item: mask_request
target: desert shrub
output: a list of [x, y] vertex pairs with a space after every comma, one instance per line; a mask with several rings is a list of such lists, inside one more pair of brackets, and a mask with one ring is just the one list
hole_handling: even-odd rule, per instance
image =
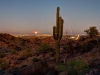
[[39, 53], [44, 53], [50, 50], [51, 48], [51, 46], [45, 43], [43, 43], [35, 50]]
[[65, 45], [63, 46], [64, 52], [65, 50], [68, 54], [69, 53], [73, 54], [74, 53], [73, 48], [73, 46], [71, 45]]
[[29, 55], [31, 50], [30, 49], [26, 49], [27, 56], [28, 55]]
[[23, 50], [22, 57], [26, 58], [32, 56], [31, 51], [30, 49], [25, 49], [27, 50]]
[[63, 72], [67, 69], [67, 65], [65, 64], [59, 64], [58, 69], [59, 73], [62, 72]]
[[64, 44], [63, 49], [69, 53], [70, 51], [70, 46], [69, 45], [65, 45]]
[[4, 57], [5, 55], [5, 53], [4, 52], [0, 52], [0, 58]]
[[89, 70], [90, 72], [90, 68], [84, 61], [77, 59], [73, 59], [75, 60], [68, 61], [66, 65], [61, 65], [60, 63], [58, 70], [59, 72], [63, 72], [68, 75], [85, 75]]
[[16, 54], [16, 50], [10, 50], [11, 54]]
[[39, 59], [35, 58], [34, 61], [35, 59], [36, 63], [34, 63], [34, 70], [32, 74], [33, 75], [58, 75], [58, 71], [55, 69], [48, 66], [50, 65], [48, 65], [46, 60], [44, 59]]
[[81, 53], [85, 53], [91, 51], [93, 49], [94, 45], [92, 44], [88, 41], [86, 42], [82, 45]]
[[38, 62], [41, 60], [38, 58], [34, 58], [32, 59], [33, 63]]
[[1, 60], [0, 63], [0, 68], [2, 68], [6, 65], [6, 61], [5, 60]]

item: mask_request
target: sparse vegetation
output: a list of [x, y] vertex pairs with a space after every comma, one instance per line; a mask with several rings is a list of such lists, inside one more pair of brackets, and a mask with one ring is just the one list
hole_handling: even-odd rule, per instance
[[[10, 45], [11, 46], [10, 49], [7, 49], [7, 48], [9, 48], [7, 45], [9, 45], [8, 43], [3, 43], [1, 42], [1, 45], [0, 45], [1, 46], [0, 48], [2, 53], [0, 54], [0, 57], [4, 57], [4, 58], [0, 58], [1, 61], [7, 59], [7, 64], [5, 65], [5, 62], [2, 62], [2, 64], [0, 64], [2, 69], [3, 67], [5, 68], [5, 67], [9, 69], [10, 67], [12, 71], [14, 67], [16, 67], [16, 65], [20, 65], [23, 66], [23, 65], [26, 65], [25, 68], [30, 69], [26, 67], [27, 66], [27, 64], [31, 66], [31, 65], [33, 66], [33, 63], [37, 63], [37, 66], [35, 66], [36, 68], [35, 71], [37, 71], [38, 74], [38, 69], [41, 73], [44, 73], [44, 72], [42, 72], [44, 70], [40, 68], [43, 68], [45, 66], [39, 67], [37, 68], [38, 64], [43, 65], [41, 64], [41, 59], [44, 59], [47, 63], [48, 66], [50, 66], [50, 67], [48, 67], [48, 71], [47, 68], [46, 69], [44, 68], [46, 70], [46, 72], [48, 72], [52, 70], [52, 66], [54, 68], [56, 66], [56, 63], [55, 63], [55, 57], [54, 57], [54, 53], [56, 52], [54, 50], [55, 50], [54, 44], [55, 45], [55, 41], [54, 40], [53, 37], [49, 37], [49, 38], [41, 39], [41, 41], [39, 41], [39, 40], [35, 41], [36, 40], [31, 38], [31, 42], [26, 42], [25, 40], [24, 42], [26, 42], [26, 45], [28, 45], [31, 46], [32, 48], [27, 48], [25, 45], [24, 48], [25, 50], [20, 50], [19, 52], [18, 50], [14, 49], [14, 47], [13, 46], [15, 46], [15, 47], [18, 46], [19, 48], [23, 48], [23, 46], [22, 45], [20, 45], [20, 43], [19, 44], [17, 43], [17, 45], [14, 45], [14, 43], [11, 42], [13, 45], [12, 46]], [[99, 54], [100, 54], [100, 50], [98, 50], [98, 52], [89, 53], [89, 52], [92, 52], [94, 47], [96, 48], [99, 48], [99, 46], [98, 45], [100, 44], [100, 40], [98, 39], [98, 37], [93, 37], [93, 38], [87, 38], [84, 40], [83, 41], [75, 41], [73, 40], [73, 41], [69, 41], [69, 42], [65, 40], [61, 40], [61, 43], [60, 43], [62, 47], [61, 48], [60, 50], [61, 50], [61, 53], [60, 54], [61, 56], [60, 56], [61, 58], [60, 58], [60, 63], [59, 63], [60, 64], [58, 69], [59, 73], [62, 73], [63, 72], [64, 74], [70, 74], [70, 75], [82, 75], [82, 72], [85, 75], [87, 71], [91, 70], [89, 69], [89, 66], [86, 64], [83, 63], [84, 61], [81, 60], [78, 60], [78, 59], [72, 60], [73, 58], [75, 58], [76, 56], [81, 56], [88, 53], [88, 52], [90, 57], [93, 57], [95, 60], [93, 60], [94, 62], [93, 63], [91, 62], [92, 61], [92, 59], [89, 58], [89, 59], [86, 60], [88, 62], [88, 61], [90, 59], [91, 61], [90, 60], [88, 64], [92, 66], [92, 64], [94, 64], [95, 67], [95, 63], [97, 63], [96, 65], [98, 65], [99, 62]], [[75, 52], [74, 55], [71, 54], [71, 50], [73, 50]], [[66, 59], [65, 62], [67, 62], [67, 63], [63, 64], [64, 62], [63, 62], [63, 59]], [[96, 57], [96, 55], [98, 55], [98, 60], [96, 60], [95, 56]], [[6, 55], [6, 56], [5, 56], [5, 52], [8, 52]], [[4, 41], [9, 41], [10, 42], [10, 39]], [[7, 47], [5, 50], [4, 47]], [[28, 40], [30, 40], [30, 38], [28, 38]], [[23, 41], [22, 38], [21, 41]], [[16, 40], [16, 42], [19, 40]], [[2, 44], [5, 44], [5, 45], [2, 45]], [[10, 53], [13, 53], [10, 55]], [[53, 53], [53, 56], [52, 56], [52, 53]], [[72, 61], [69, 61], [69, 60], [72, 60]], [[38, 44], [36, 42], [38, 42]], [[31, 51], [31, 49], [33, 50]], [[16, 54], [16, 52], [18, 53]], [[75, 57], [73, 57], [75, 55]], [[95, 53], [95, 54], [92, 54]], [[72, 48], [74, 48], [72, 49]], [[3, 52], [3, 51], [5, 51]], [[76, 52], [76, 51], [78, 51]], [[9, 52], [11, 52], [9, 53]], [[83, 54], [81, 55], [81, 54]], [[44, 55], [46, 55], [44, 56]], [[31, 57], [31, 56], [33, 56]], [[33, 58], [33, 57], [35, 57]], [[69, 58], [67, 59], [67, 58]], [[83, 59], [83, 60], [85, 60]], [[29, 60], [27, 61], [27, 60]], [[84, 66], [84, 65], [86, 65]], [[32, 71], [32, 72], [34, 72]], [[5, 38], [4, 38], [5, 39]], [[27, 39], [26, 40], [27, 40]], [[51, 39], [52, 39], [52, 40]], [[38, 42], [39, 41], [39, 42]], [[71, 43], [70, 43], [71, 42]], [[34, 43], [35, 43], [35, 44]], [[3, 48], [2, 48], [3, 47]], [[11, 49], [11, 50], [10, 50]], [[9, 50], [10, 50], [10, 51]], [[17, 52], [18, 51], [18, 52]], [[35, 54], [36, 53], [36, 54]], [[4, 54], [4, 55], [3, 55]], [[68, 55], [68, 56], [67, 56]], [[5, 56], [5, 57], [4, 56]], [[88, 57], [87, 57], [88, 58]], [[28, 62], [29, 61], [29, 62]], [[38, 63], [39, 62], [39, 63]], [[81, 64], [81, 65], [80, 65]], [[77, 67], [78, 66], [78, 67]], [[13, 68], [12, 68], [13, 67]], [[50, 70], [51, 69], [51, 70]], [[24, 71], [25, 72], [25, 71]], [[35, 72], [34, 73], [35, 73]]]
[[1, 60], [0, 63], [0, 68], [2, 68], [6, 65], [6, 61], [5, 60]]
[[32, 56], [31, 51], [30, 49], [25, 49], [27, 50], [23, 50], [22, 57], [26, 58]]
[[50, 50], [51, 48], [51, 46], [45, 43], [41, 43], [41, 45], [35, 50], [39, 53], [44, 53]]
[[11, 54], [16, 54], [16, 50], [12, 50], [14, 49], [10, 50], [11, 52]]
[[64, 50], [68, 53], [72, 53], [73, 52], [72, 45], [65, 45], [63, 46]]
[[5, 55], [5, 53], [4, 52], [0, 52], [0, 58], [4, 57]]
[[88, 71], [89, 73], [90, 68], [85, 62], [79, 59], [73, 59], [75, 60], [68, 61], [66, 65], [64, 65], [60, 64], [58, 69], [60, 73], [61, 72], [62, 72], [66, 75], [85, 75]]

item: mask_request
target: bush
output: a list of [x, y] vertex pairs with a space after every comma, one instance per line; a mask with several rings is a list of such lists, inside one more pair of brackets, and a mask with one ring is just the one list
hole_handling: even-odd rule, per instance
[[70, 46], [68, 45], [64, 45], [63, 48], [66, 52], [67, 50], [67, 53], [70, 53]]
[[0, 68], [2, 68], [6, 65], [6, 61], [5, 60], [1, 60], [0, 63]]
[[80, 36], [79, 41], [84, 41], [89, 38], [87, 37], [89, 36]]
[[25, 58], [32, 56], [31, 51], [30, 49], [25, 49], [27, 50], [23, 50], [23, 52], [22, 56]]
[[63, 48], [67, 53], [73, 54], [74, 53], [73, 48], [73, 46], [71, 45], [64, 45]]
[[63, 72], [68, 75], [85, 75], [89, 70], [90, 72], [90, 68], [84, 61], [77, 59], [73, 59], [75, 60], [68, 61], [66, 65], [61, 65], [60, 63], [58, 70], [59, 72]]
[[11, 50], [11, 54], [16, 54], [16, 50]]
[[36, 51], [39, 53], [44, 53], [50, 50], [51, 46], [45, 43], [42, 43], [37, 49]]
[[1, 52], [0, 53], [0, 58], [4, 57], [5, 55], [5, 53]]

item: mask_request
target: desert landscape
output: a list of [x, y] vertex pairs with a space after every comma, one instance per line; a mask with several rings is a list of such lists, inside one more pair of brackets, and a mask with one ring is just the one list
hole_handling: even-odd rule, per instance
[[[59, 73], [61, 75], [66, 75], [67, 73], [67, 68], [69, 71], [68, 73], [71, 75], [73, 75], [69, 73], [74, 73], [74, 75], [76, 75], [79, 73], [89, 73], [89, 71], [95, 70], [93, 73], [95, 72], [98, 73], [100, 69], [100, 36], [98, 36], [91, 38], [87, 38], [81, 39], [81, 36], [79, 40], [75, 40], [66, 38], [62, 39], [60, 45], [60, 63], [58, 67], [58, 69], [55, 69], [56, 64], [55, 55], [55, 41], [52, 36], [48, 37], [41, 38], [37, 37], [29, 38], [25, 38], [15, 37], [9, 34], [3, 33], [1, 33], [0, 36], [0, 72], [1, 75], [37, 75], [59, 75], [56, 73]], [[76, 68], [75, 67], [75, 66], [80, 66]], [[74, 69], [76, 73], [73, 72]], [[93, 75], [98, 75], [96, 74], [95, 74]], [[70, 69], [72, 68], [73, 70]], [[64, 73], [66, 74], [61, 74]]]
[[99, 0], [96, 1], [92, 0], [91, 1], [87, 0], [82, 1], [78, 0], [71, 1], [65, 0], [60, 1], [52, 0], [48, 1], [46, 0], [42, 1], [28, 0], [21, 1], [23, 0], [16, 0], [14, 1], [10, 0], [1, 0], [0, 3], [0, 11], [1, 9], [0, 16], [0, 75], [100, 75], [100, 24], [100, 16], [99, 12], [100, 12], [98, 7], [100, 7]]

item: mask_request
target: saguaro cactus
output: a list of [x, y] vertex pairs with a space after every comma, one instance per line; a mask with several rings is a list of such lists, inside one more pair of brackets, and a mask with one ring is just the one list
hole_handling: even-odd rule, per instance
[[59, 64], [60, 56], [60, 40], [62, 39], [63, 31], [63, 23], [64, 21], [60, 15], [59, 10], [60, 12], [60, 8], [58, 7], [57, 7], [56, 20], [56, 26], [53, 26], [53, 36], [56, 42], [56, 52], [55, 50], [56, 54], [55, 56], [56, 58], [56, 64], [58, 65]]

